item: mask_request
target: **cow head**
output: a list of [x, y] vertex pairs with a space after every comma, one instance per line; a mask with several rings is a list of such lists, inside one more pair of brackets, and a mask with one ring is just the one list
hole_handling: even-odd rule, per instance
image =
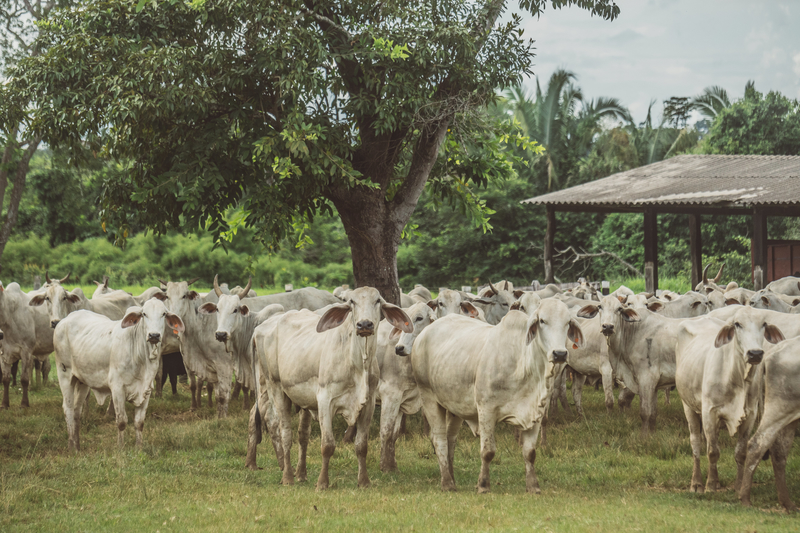
[[572, 317], [566, 304], [558, 300], [552, 299], [541, 300], [540, 306], [528, 317], [526, 344], [530, 344], [535, 341], [542, 350], [546, 353], [548, 362], [555, 364], [565, 363], [568, 353], [566, 348], [567, 339], [579, 348], [583, 346], [584, 340], [580, 325]]
[[476, 319], [479, 315], [479, 309], [470, 301], [465, 299], [460, 292], [448, 289], [441, 289], [436, 299], [427, 302], [428, 306], [436, 312], [436, 318], [441, 318], [449, 314], [454, 314], [467, 316]]
[[69, 277], [69, 273], [66, 277], [60, 280], [52, 280], [46, 275], [47, 282], [42, 291], [37, 294], [30, 299], [29, 305], [34, 306], [46, 305], [50, 320], [51, 327], [55, 328], [57, 324], [69, 314], [74, 311], [85, 307], [85, 303], [86, 299], [82, 291], [79, 287], [67, 292], [62, 285]]
[[624, 306], [619, 299], [613, 296], [604, 296], [602, 300], [597, 304], [589, 304], [580, 309], [578, 313], [578, 317], [585, 318], [593, 318], [599, 314], [600, 315], [601, 331], [603, 335], [608, 336], [612, 335], [620, 329], [621, 322], [637, 322], [641, 320], [639, 314], [634, 310]]
[[214, 290], [218, 298], [217, 303], [209, 302], [202, 305], [198, 308], [198, 312], [202, 315], [209, 315], [217, 312], [217, 327], [215, 333], [215, 337], [217, 341], [224, 343], [227, 352], [232, 352], [230, 341], [235, 332], [240, 328], [244, 318], [250, 314], [250, 310], [243, 300], [252, 285], [252, 278], [250, 278], [245, 290], [236, 295], [224, 293], [219, 284], [217, 275], [214, 279]]
[[389, 338], [400, 336], [395, 348], [395, 353], [400, 356], [406, 356], [411, 355], [414, 341], [422, 331], [426, 327], [432, 323], [435, 319], [435, 313], [429, 306], [424, 303], [416, 303], [408, 309], [407, 314], [410, 318], [413, 329], [410, 333], [404, 332], [398, 328], [393, 328]]
[[195, 278], [187, 282], [185, 281], [176, 282], [159, 280], [162, 286], [162, 292], [153, 294], [153, 298], [162, 301], [171, 312], [179, 316], [184, 320], [188, 320], [188, 316], [196, 314], [196, 310], [200, 303], [200, 296], [198, 292], [188, 288], [200, 278]]
[[121, 328], [125, 329], [136, 326], [141, 329], [141, 335], [150, 346], [149, 359], [154, 360], [161, 354], [162, 342], [170, 331], [177, 335], [185, 330], [184, 324], [180, 317], [168, 311], [163, 302], [157, 299], [150, 299], [141, 307], [130, 307], [121, 321]]
[[724, 293], [724, 289], [718, 285], [725, 267], [724, 262], [720, 268], [716, 277], [711, 280], [708, 280], [707, 273], [711, 265], [709, 264], [704, 268], [702, 276], [702, 281], [695, 286], [695, 291], [700, 292], [707, 295], [715, 291], [719, 291]]
[[478, 307], [482, 308], [487, 323], [497, 325], [508, 312], [516, 299], [508, 282], [504, 282], [504, 285], [494, 286], [490, 281], [489, 285], [480, 291], [478, 299], [472, 300]]
[[523, 292], [511, 306], [510, 309], [522, 311], [530, 316], [538, 308], [542, 301], [542, 300], [536, 293], [530, 292]]
[[100, 295], [107, 294], [114, 291], [109, 286], [109, 276], [105, 275], [103, 277], [103, 281], [101, 282], [94, 280], [93, 281], [97, 287], [92, 296], [93, 298]]
[[763, 340], [775, 344], [784, 340], [784, 336], [778, 327], [765, 322], [762, 314], [749, 307], [741, 307], [733, 316], [720, 330], [715, 339], [715, 347], [719, 348], [734, 341], [734, 350], [747, 364], [754, 365], [759, 364], [762, 360], [764, 352], [762, 348]]
[[378, 324], [383, 316], [393, 326], [406, 333], [414, 332], [409, 317], [400, 307], [387, 303], [380, 295], [377, 289], [370, 287], [361, 287], [347, 293], [348, 301], [344, 303], [331, 305], [317, 323], [316, 331], [320, 333], [337, 327], [344, 323], [349, 316], [353, 323], [357, 336], [368, 337], [374, 335]]

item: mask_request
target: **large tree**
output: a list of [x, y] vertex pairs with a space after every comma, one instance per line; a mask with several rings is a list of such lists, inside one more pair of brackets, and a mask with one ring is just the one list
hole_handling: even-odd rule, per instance
[[[46, 51], [13, 73], [11, 102], [33, 99], [35, 107], [27, 126], [53, 143], [88, 146], [96, 152], [131, 163], [125, 179], [108, 181], [103, 199], [103, 218], [125, 232], [125, 219], [137, 211], [145, 224], [159, 232], [176, 226], [202, 225], [223, 236], [232, 229], [224, 213], [238, 206], [238, 220], [257, 229], [265, 245], [277, 243], [299, 220], [336, 207], [350, 241], [356, 284], [376, 286], [389, 301], [399, 301], [395, 255], [404, 229], [427, 182], [436, 195], [475, 202], [469, 187], [513, 173], [501, 150], [507, 133], [484, 110], [495, 97], [495, 88], [514, 84], [531, 71], [532, 42], [523, 38], [517, 13], [498, 23], [506, 1], [351, 2], [236, 0], [105, 1], [92, 1], [55, 14], [45, 26], [39, 44]], [[620, 12], [613, 0], [522, 0], [521, 10], [537, 15], [546, 7], [576, 5], [609, 20]]]

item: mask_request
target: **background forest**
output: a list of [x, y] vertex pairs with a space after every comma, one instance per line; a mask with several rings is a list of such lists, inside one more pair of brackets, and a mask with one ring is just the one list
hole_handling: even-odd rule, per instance
[[[575, 74], [560, 69], [546, 81], [539, 80], [532, 95], [519, 87], [503, 92], [491, 113], [513, 117], [520, 132], [545, 147], [544, 154], [536, 155], [516, 146], [505, 145], [514, 163], [514, 177], [471, 189], [476, 202], [484, 203], [489, 220], [466, 211], [469, 202], [440, 203], [426, 190], [407, 228], [398, 256], [399, 283], [406, 291], [419, 282], [429, 287], [475, 285], [494, 279], [508, 279], [520, 284], [543, 278], [542, 253], [545, 224], [544, 209], [519, 203], [524, 199], [686, 153], [800, 155], [800, 103], [775, 92], [761, 93], [749, 83], [741, 99], [731, 99], [723, 88], [711, 87], [693, 98], [671, 98], [660, 105], [652, 103], [644, 121], [637, 123], [616, 98], [589, 98], [583, 95]], [[156, 277], [185, 278], [200, 276], [209, 282], [216, 273], [231, 283], [241, 283], [249, 273], [261, 287], [288, 284], [329, 287], [354, 282], [347, 238], [337, 215], [317, 216], [311, 224], [296, 224], [294, 237], [285, 239], [280, 248], [266, 251], [249, 230], [241, 228], [225, 247], [215, 246], [211, 234], [203, 230], [159, 236], [144, 233], [144, 225], [132, 225], [125, 248], [114, 247], [111, 228], [102, 227], [98, 211], [105, 181], [123, 172], [122, 168], [91, 157], [78, 167], [60, 150], [40, 149], [33, 158], [16, 225], [2, 259], [2, 279], [28, 285], [46, 270], [61, 277], [69, 270], [82, 284], [109, 274], [115, 286], [153, 284]], [[628, 214], [600, 215], [560, 213], [555, 247], [565, 252], [557, 256], [556, 277], [565, 282], [580, 277], [615, 280], [637, 276], [634, 272], [610, 256], [574, 262], [575, 254], [568, 247], [583, 252], [609, 251], [643, 271], [642, 215]], [[749, 283], [750, 221], [743, 217], [703, 217], [703, 244], [707, 262], [725, 262], [731, 279]], [[660, 215], [659, 220], [660, 273], [664, 277], [689, 278], [688, 228], [685, 215]], [[800, 227], [795, 219], [770, 218], [769, 236], [773, 239], [800, 238]], [[231, 211], [230, 220], [240, 215]]]

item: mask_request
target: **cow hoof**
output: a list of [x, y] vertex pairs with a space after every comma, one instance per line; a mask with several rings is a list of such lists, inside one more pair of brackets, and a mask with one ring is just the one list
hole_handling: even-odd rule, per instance
[[530, 494], [541, 494], [541, 491], [539, 487], [534, 487], [536, 488], [528, 489], [527, 488], [527, 492]]
[[483, 494], [490, 493], [490, 489], [487, 485], [487, 487], [478, 486], [477, 489], [477, 493], [479, 494]]
[[281, 483], [285, 486], [289, 486], [294, 485], [294, 479], [292, 478], [287, 477], [283, 477]]
[[692, 484], [690, 488], [690, 492], [694, 493], [703, 494], [704, 492], [704, 487], [700, 484]]
[[742, 499], [741, 502], [742, 506], [747, 507], [751, 507], [751, 503], [749, 499]]
[[328, 489], [329, 487], [329, 486], [326, 482], [325, 484], [317, 483], [316, 487], [316, 491], [323, 491]]
[[442, 491], [447, 492], [456, 492], [457, 490], [455, 486], [456, 485], [451, 485], [447, 486], [443, 485], [442, 487]]
[[359, 482], [358, 485], [359, 488], [364, 489], [369, 488], [371, 485], [371, 483], [368, 479], [367, 481]]

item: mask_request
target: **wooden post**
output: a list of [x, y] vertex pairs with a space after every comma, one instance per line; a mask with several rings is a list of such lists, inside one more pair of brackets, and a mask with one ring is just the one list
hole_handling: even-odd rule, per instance
[[691, 271], [691, 286], [693, 290], [702, 280], [702, 254], [701, 231], [701, 214], [688, 214], [689, 223], [690, 243]]
[[548, 205], [546, 208], [546, 216], [547, 222], [545, 240], [544, 258], [545, 280], [545, 284], [553, 283], [555, 282], [553, 264], [554, 246], [554, 237], [556, 229], [556, 223], [555, 212], [552, 207]]
[[645, 211], [644, 216], [644, 239], [645, 261], [645, 291], [654, 294], [658, 288], [658, 253], [657, 230], [657, 212], [651, 208]]
[[754, 290], [758, 291], [764, 288], [767, 283], [767, 241], [768, 237], [767, 230], [767, 216], [765, 212], [759, 208], [755, 208], [753, 215], [753, 236], [752, 240], [753, 254], [753, 265], [754, 269], [753, 276]]

